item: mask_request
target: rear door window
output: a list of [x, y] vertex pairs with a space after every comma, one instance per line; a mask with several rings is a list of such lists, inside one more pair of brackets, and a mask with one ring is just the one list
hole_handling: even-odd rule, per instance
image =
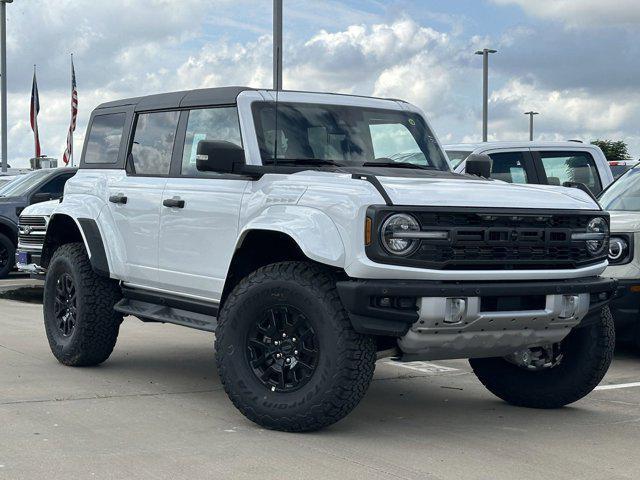
[[551, 185], [558, 185], [562, 186], [565, 182], [570, 182], [581, 183], [585, 185], [595, 194], [601, 192], [602, 188], [595, 161], [591, 155], [587, 152], [582, 152], [540, 151], [538, 153], [542, 168], [547, 178], [547, 182]]
[[84, 157], [84, 162], [88, 164], [107, 164], [112, 165], [117, 163], [126, 115], [125, 113], [115, 113], [95, 116], [91, 128]]
[[139, 114], [137, 118], [134, 137], [128, 163], [129, 172], [137, 175], [156, 176], [165, 176], [169, 174], [174, 143], [180, 114], [176, 111]]
[[509, 183], [523, 184], [530, 183], [536, 183], [533, 179], [534, 175], [532, 174], [529, 160], [527, 155], [522, 152], [506, 152], [502, 153], [491, 153], [489, 155], [492, 160], [492, 169], [491, 178]]

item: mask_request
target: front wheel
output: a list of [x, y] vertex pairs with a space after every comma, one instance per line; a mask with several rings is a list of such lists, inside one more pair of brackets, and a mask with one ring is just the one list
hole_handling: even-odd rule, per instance
[[604, 307], [601, 312], [598, 321], [591, 325], [573, 329], [569, 335], [558, 344], [527, 350], [506, 358], [471, 359], [470, 364], [475, 374], [488, 390], [498, 397], [513, 405], [526, 407], [547, 409], [563, 407], [579, 400], [588, 394], [600, 383], [607, 371], [612, 360], [615, 346], [615, 332], [613, 319], [609, 307]]
[[11, 239], [4, 235], [0, 233], [0, 279], [7, 277], [13, 268], [15, 264], [15, 248], [14, 244]]
[[117, 283], [111, 280], [97, 275], [92, 269], [89, 258], [82, 243], [65, 244], [55, 251], [49, 266], [44, 287], [44, 320], [46, 332], [52, 353], [62, 364], [70, 366], [93, 366], [102, 363], [110, 356], [116, 343], [122, 318], [114, 309], [114, 305], [122, 297]]
[[375, 367], [376, 349], [373, 339], [355, 332], [337, 294], [334, 281], [328, 273], [316, 266], [301, 262], [286, 262], [263, 267], [245, 278], [228, 297], [219, 315], [219, 324], [216, 333], [216, 356], [219, 375], [226, 392], [234, 404], [246, 417], [265, 428], [293, 432], [317, 430], [338, 421], [349, 413], [363, 397], [371, 381]]

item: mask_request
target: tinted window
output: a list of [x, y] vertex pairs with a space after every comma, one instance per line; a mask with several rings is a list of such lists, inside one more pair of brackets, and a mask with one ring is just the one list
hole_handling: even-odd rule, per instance
[[423, 167], [449, 171], [449, 167], [444, 154], [424, 119], [416, 113], [398, 110], [386, 110], [352, 106], [294, 103], [279, 103], [276, 110], [274, 103], [255, 102], [252, 107], [263, 164], [318, 163], [336, 164], [347, 166], [375, 166], [376, 162], [387, 168], [395, 162], [400, 163], [410, 162]]
[[498, 153], [490, 154], [492, 161], [492, 171], [491, 178], [511, 183], [526, 184], [529, 180], [525, 168], [524, 162], [525, 162], [523, 154], [519, 152], [507, 152], [503, 153]]
[[134, 174], [145, 175], [167, 175], [169, 172], [173, 147], [175, 139], [179, 112], [159, 112], [139, 115], [137, 119], [129, 166]]
[[608, 188], [599, 199], [600, 203], [604, 210], [621, 211], [631, 211], [636, 212], [640, 211], [640, 168], [637, 167], [630, 170]]
[[94, 118], [88, 140], [84, 160], [85, 163], [90, 164], [102, 163], [107, 164], [113, 164], [117, 163], [120, 146], [126, 115], [122, 112], [117, 114], [99, 115]]
[[594, 194], [598, 193], [602, 190], [595, 162], [592, 156], [586, 152], [539, 152], [544, 170], [550, 185], [562, 185], [566, 182], [575, 182], [585, 184]]
[[236, 107], [222, 108], [204, 109], [194, 110], [189, 113], [189, 117], [184, 147], [181, 171], [182, 175], [197, 176], [216, 175], [212, 172], [199, 172], [196, 167], [196, 155], [199, 142], [204, 140], [217, 141], [227, 141], [242, 147], [238, 115]]
[[66, 175], [60, 175], [46, 183], [42, 187], [38, 189], [38, 193], [47, 193], [57, 197], [62, 196], [66, 182], [73, 177], [73, 174]]

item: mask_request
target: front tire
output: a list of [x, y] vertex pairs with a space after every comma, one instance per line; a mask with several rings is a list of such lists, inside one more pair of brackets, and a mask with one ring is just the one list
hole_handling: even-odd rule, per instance
[[539, 370], [530, 371], [501, 358], [471, 359], [470, 364], [475, 374], [488, 390], [498, 397], [513, 405], [532, 408], [546, 409], [559, 408], [577, 401], [589, 394], [602, 380], [612, 361], [615, 345], [615, 332], [613, 319], [609, 307], [604, 307], [597, 322], [588, 326], [575, 328], [560, 344], [562, 357], [557, 365]]
[[216, 337], [216, 356], [219, 375], [224, 388], [234, 405], [249, 419], [265, 428], [291, 432], [314, 431], [335, 423], [352, 411], [364, 396], [372, 379], [376, 357], [376, 347], [372, 338], [355, 332], [337, 294], [334, 281], [326, 271], [311, 264], [300, 262], [286, 262], [263, 267], [245, 278], [228, 297], [220, 313]]
[[15, 265], [15, 246], [13, 242], [6, 235], [0, 234], [0, 279], [6, 278], [14, 267]]
[[84, 245], [80, 243], [62, 245], [53, 255], [46, 277], [44, 291], [44, 321], [47, 336], [52, 353], [60, 363], [69, 366], [95, 366], [107, 360], [115, 346], [123, 316], [114, 311], [114, 306], [121, 297], [118, 284], [112, 280], [99, 276], [93, 271]]

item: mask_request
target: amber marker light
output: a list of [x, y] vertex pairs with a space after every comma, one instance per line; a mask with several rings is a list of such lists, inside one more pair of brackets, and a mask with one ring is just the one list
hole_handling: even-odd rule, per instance
[[372, 222], [371, 218], [367, 217], [365, 221], [365, 233], [364, 231], [365, 237], [365, 245], [368, 246], [371, 244], [372, 232]]

